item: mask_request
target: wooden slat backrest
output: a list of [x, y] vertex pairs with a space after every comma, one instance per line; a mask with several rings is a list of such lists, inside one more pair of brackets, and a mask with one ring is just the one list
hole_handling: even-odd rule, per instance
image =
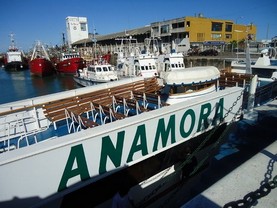
[[90, 102], [99, 104], [103, 106], [107, 106], [111, 104], [113, 96], [119, 96], [127, 99], [131, 99], [131, 92], [134, 91], [155, 92], [159, 88], [156, 77], [150, 79], [146, 79], [132, 83], [126, 84], [119, 86], [100, 90], [75, 96], [68, 98], [60, 100], [50, 102], [43, 104], [44, 113], [48, 119], [54, 122], [65, 119], [65, 108], [70, 109], [79, 108], [83, 108], [84, 111], [89, 111], [90, 107]]
[[74, 97], [70, 97], [72, 98], [63, 99], [47, 103], [42, 105], [44, 112], [45, 116], [50, 120], [54, 122], [57, 121], [65, 119], [65, 108], [72, 108], [78, 106], [78, 103], [76, 98]]

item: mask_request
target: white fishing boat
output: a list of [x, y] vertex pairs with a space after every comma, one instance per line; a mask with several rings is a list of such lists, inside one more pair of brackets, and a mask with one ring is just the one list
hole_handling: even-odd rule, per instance
[[[249, 56], [249, 58], [246, 58], [246, 60], [236, 60], [231, 62], [231, 71], [237, 73], [243, 73], [241, 74], [250, 73], [258, 76], [259, 80], [264, 81], [272, 81], [277, 79], [277, 65], [272, 64], [273, 62], [277, 60], [275, 59], [276, 55], [276, 50], [273, 48], [268, 48], [270, 49], [265, 49], [261, 51], [260, 56], [256, 61], [250, 61], [250, 59], [249, 49], [247, 53], [246, 51], [246, 56]], [[248, 72], [247, 69], [247, 61], [249, 66], [248, 68], [251, 67], [251, 73], [250, 71]]]
[[[164, 186], [158, 190], [150, 185], [157, 182], [161, 175], [168, 175], [175, 171], [172, 165], [183, 163], [180, 169], [183, 175], [192, 171], [190, 166], [184, 164], [195, 157], [195, 164], [201, 163], [201, 159], [206, 152], [211, 157], [209, 148], [219, 142], [221, 133], [241, 114], [242, 94], [243, 88], [233, 87], [215, 91], [189, 99], [176, 99], [166, 94], [167, 90], [160, 91], [161, 87], [155, 78], [136, 77], [107, 83], [43, 96], [0, 105], [0, 120], [1, 124], [0, 135], [0, 186], [2, 190], [0, 196], [0, 206], [19, 207], [27, 207], [31, 205], [37, 207], [80, 207], [111, 206], [113, 196], [126, 184], [132, 193], [136, 196], [135, 203], [140, 205], [153, 198], [168, 186]], [[181, 84], [181, 72], [177, 70], [165, 77], [165, 85]], [[213, 67], [207, 67], [212, 76], [206, 78], [207, 84], [216, 80], [217, 72]], [[195, 80], [199, 83], [204, 82], [205, 76]], [[195, 72], [190, 75], [200, 76]], [[190, 84], [194, 85], [192, 76]], [[173, 180], [180, 180], [179, 176]]]
[[98, 62], [95, 61], [95, 63], [87, 66], [87, 67], [78, 70], [76, 75], [74, 75], [73, 80], [74, 78], [75, 82], [82, 86], [91, 86], [97, 84], [105, 83], [113, 81], [117, 81], [118, 79], [117, 73], [112, 65], [108, 63], [102, 61]]
[[[145, 50], [141, 50], [141, 49], [131, 44], [132, 43], [130, 42], [135, 40], [131, 38], [132, 39], [118, 39], [121, 40], [121, 45], [119, 53], [118, 51], [117, 70], [121, 77], [132, 77], [141, 76], [145, 78], [149, 78], [158, 76], [158, 72], [156, 64], [157, 55], [156, 55], [155, 51], [150, 52], [150, 45], [151, 41], [147, 39], [145, 40], [147, 41]], [[128, 50], [124, 51], [123, 46], [123, 41], [128, 41], [129, 45]]]

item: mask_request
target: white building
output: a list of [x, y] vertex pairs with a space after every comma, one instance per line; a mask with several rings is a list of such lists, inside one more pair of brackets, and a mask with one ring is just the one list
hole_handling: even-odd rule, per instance
[[67, 36], [68, 44], [71, 48], [71, 44], [75, 42], [80, 40], [87, 39], [88, 37], [88, 29], [87, 18], [85, 17], [73, 17], [69, 16], [67, 17], [66, 18], [66, 22]]

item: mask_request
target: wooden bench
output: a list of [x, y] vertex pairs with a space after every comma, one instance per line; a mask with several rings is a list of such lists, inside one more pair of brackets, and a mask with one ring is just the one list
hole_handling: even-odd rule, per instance
[[[67, 121], [68, 129], [69, 134], [73, 128], [74, 132], [75, 132], [82, 129], [91, 128], [99, 125], [95, 122], [83, 116], [83, 112], [78, 109], [77, 111], [71, 108], [72, 109], [65, 109], [65, 113]], [[76, 129], [75, 128], [75, 124], [77, 124], [78, 125]], [[70, 124], [68, 120], [69, 119], [71, 120]]]
[[156, 107], [159, 108], [164, 106], [168, 106], [168, 104], [165, 104], [167, 103], [161, 101], [160, 95], [152, 93], [150, 93], [139, 91], [134, 91], [132, 92], [135, 99], [136, 98], [138, 100], [142, 100], [144, 107], [145, 108], [147, 108], [149, 102], [150, 103], [158, 106]]
[[127, 117], [123, 114], [115, 111], [111, 108], [107, 106], [103, 105], [102, 108], [104, 111], [106, 113], [110, 115], [110, 118], [114, 117], [116, 120], [120, 120], [125, 118]]
[[138, 114], [141, 112], [149, 111], [149, 110], [143, 107], [142, 108], [140, 107], [138, 102], [137, 100], [133, 98], [134, 99], [127, 98], [116, 96], [114, 96], [114, 101], [115, 99], [116, 104], [118, 104], [122, 106], [123, 106], [124, 110], [124, 115], [127, 116], [128, 116], [128, 115], [131, 110], [135, 110], [137, 115]]
[[78, 105], [77, 101], [75, 97], [71, 98], [63, 99], [60, 100], [49, 102], [45, 104], [42, 105], [43, 110], [46, 117], [53, 123], [56, 130], [56, 122], [60, 121], [65, 119], [65, 109], [74, 108], [72, 107], [77, 107]]
[[[98, 105], [105, 106], [110, 106], [113, 102], [113, 96], [118, 96], [123, 97], [127, 99], [126, 101], [130, 107], [135, 107], [136, 101], [127, 100], [131, 98], [131, 92], [136, 91], [155, 92], [159, 88], [156, 77], [150, 79], [146, 79], [131, 83], [115, 87], [100, 90], [75, 96], [68, 98], [63, 99], [49, 102], [42, 104], [43, 111], [46, 117], [54, 124], [54, 128], [57, 129], [56, 122], [66, 119], [65, 113], [65, 109], [67, 109], [75, 111], [79, 110], [87, 113], [92, 110], [91, 103]], [[122, 115], [120, 115], [113, 110], [113, 115], [117, 118], [122, 118]], [[146, 111], [141, 108], [140, 111]], [[139, 109], [136, 107], [137, 111]]]
[[88, 112], [93, 111], [92, 106], [90, 101], [82, 102], [77, 98], [79, 97], [71, 97], [71, 98], [54, 101], [43, 104], [42, 106], [45, 116], [54, 124], [54, 128], [57, 129], [56, 122], [61, 121], [66, 119], [65, 109], [66, 109], [77, 112], [87, 113], [87, 117], [89, 117], [88, 114]]

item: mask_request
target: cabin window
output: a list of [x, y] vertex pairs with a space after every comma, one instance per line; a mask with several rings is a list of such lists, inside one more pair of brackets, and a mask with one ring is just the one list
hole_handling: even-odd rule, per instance
[[107, 72], [108, 70], [108, 68], [107, 67], [103, 67], [103, 71]]
[[149, 69], [152, 70], [152, 66], [150, 65], [149, 64]]
[[101, 70], [102, 72], [101, 67], [97, 67], [96, 70], [97, 72], [101, 72]]
[[142, 67], [141, 65], [141, 70], [145, 70], [143, 65]]
[[169, 70], [169, 66], [171, 66], [167, 63], [165, 63], [165, 71], [168, 71]]
[[122, 69], [123, 68], [123, 64], [122, 63], [117, 65], [117, 69]]
[[152, 68], [155, 69], [156, 69], [155, 65], [153, 65]]
[[174, 68], [176, 66], [173, 64], [171, 64], [171, 68]]
[[148, 66], [145, 66], [145, 69], [148, 70]]
[[208, 83], [201, 83], [200, 85], [200, 83], [192, 85], [175, 85], [170, 87], [170, 94], [184, 93], [188, 93], [194, 91], [204, 89], [210, 87], [214, 84], [215, 84], [215, 81], [212, 81]]
[[110, 67], [107, 68], [109, 69], [107, 70], [112, 71], [112, 68]]

